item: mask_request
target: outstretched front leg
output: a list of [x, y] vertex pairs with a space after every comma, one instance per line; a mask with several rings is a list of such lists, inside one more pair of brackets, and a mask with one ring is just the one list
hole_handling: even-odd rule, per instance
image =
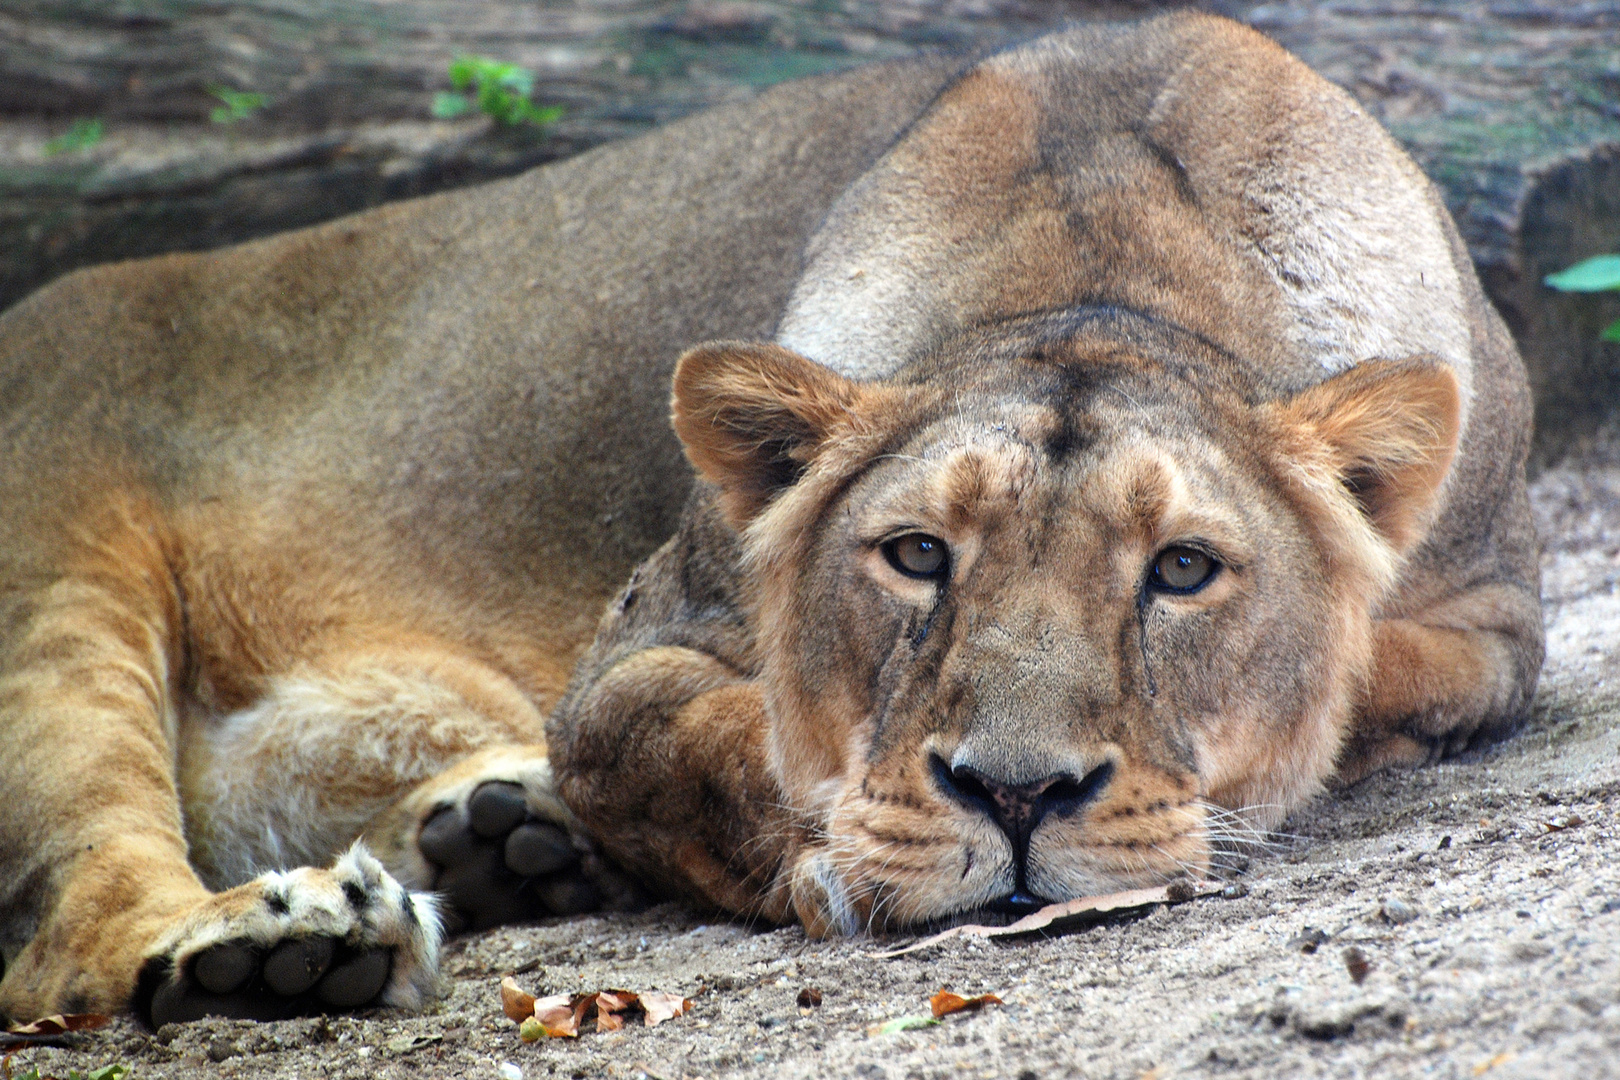
[[433, 992], [440, 929], [431, 899], [410, 894], [361, 849], [342, 856], [330, 868], [264, 873], [215, 894], [205, 887], [188, 860], [175, 768], [183, 619], [160, 526], [136, 519], [102, 543], [73, 570], [7, 602], [14, 619], [0, 671], [0, 787], [12, 795], [0, 807], [0, 926], [5, 930], [0, 1014], [24, 1020], [55, 1012], [116, 1011], [133, 1002], [156, 1024], [210, 1014], [271, 1017], [373, 1004], [420, 1006]]

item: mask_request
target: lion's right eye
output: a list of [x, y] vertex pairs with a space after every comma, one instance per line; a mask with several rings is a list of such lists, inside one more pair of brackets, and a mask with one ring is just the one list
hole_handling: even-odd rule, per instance
[[948, 548], [943, 540], [927, 534], [913, 533], [901, 536], [885, 543], [882, 549], [891, 566], [904, 575], [917, 578], [943, 578], [948, 570]]
[[1165, 592], [1177, 594], [1186, 594], [1198, 591], [1213, 578], [1220, 566], [1216, 560], [1206, 553], [1195, 548], [1180, 546], [1173, 546], [1160, 553], [1153, 565], [1150, 580], [1153, 587]]

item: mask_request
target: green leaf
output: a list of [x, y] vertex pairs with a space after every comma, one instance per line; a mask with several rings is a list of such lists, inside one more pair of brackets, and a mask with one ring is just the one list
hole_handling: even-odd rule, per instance
[[234, 123], [247, 119], [255, 112], [264, 107], [267, 102], [265, 95], [254, 92], [237, 91], [221, 86], [209, 87], [208, 92], [224, 104], [210, 111], [210, 120], [215, 123], [226, 124]]
[[1555, 289], [1568, 292], [1594, 292], [1620, 289], [1620, 254], [1608, 254], [1589, 258], [1561, 272], [1549, 275], [1544, 280], [1546, 285]]
[[930, 1016], [914, 1015], [892, 1019], [884, 1023], [877, 1028], [877, 1035], [888, 1035], [900, 1032], [925, 1028], [940, 1025], [941, 1021]]
[[1607, 342], [1620, 343], [1620, 320], [1617, 320], [1606, 327], [1600, 334], [1600, 339]]
[[86, 150], [98, 144], [104, 136], [104, 125], [101, 119], [82, 119], [74, 122], [68, 131], [47, 141], [42, 148], [45, 156], [53, 156], [60, 153]]
[[[476, 107], [501, 125], [508, 126], [530, 123], [543, 126], [552, 122], [562, 114], [556, 107], [538, 108], [528, 100], [534, 85], [533, 73], [521, 66], [482, 56], [459, 55], [450, 63], [449, 72], [451, 83], [458, 91], [474, 90]], [[435, 99], [434, 115], [444, 117], [461, 114], [467, 107], [451, 105], [445, 100], [447, 94]], [[456, 109], [454, 113], [440, 110]]]
[[87, 1073], [82, 1073], [77, 1070], [69, 1070], [68, 1080], [123, 1080], [131, 1071], [129, 1066], [121, 1064], [111, 1064], [91, 1070]]
[[472, 102], [462, 95], [449, 92], [439, 92], [434, 97], [430, 111], [435, 118], [449, 119], [464, 115], [473, 108]]

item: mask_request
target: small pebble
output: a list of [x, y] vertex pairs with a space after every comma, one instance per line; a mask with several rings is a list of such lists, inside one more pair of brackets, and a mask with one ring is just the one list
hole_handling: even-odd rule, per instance
[[517, 1064], [510, 1062], [503, 1062], [499, 1064], [497, 1071], [502, 1080], [522, 1080], [523, 1074], [521, 1069]]
[[1419, 917], [1419, 911], [1415, 906], [1400, 899], [1391, 897], [1383, 902], [1381, 912], [1384, 919], [1395, 926], [1411, 922]]
[[1371, 968], [1370, 962], [1364, 951], [1358, 947], [1352, 946], [1345, 949], [1342, 954], [1348, 972], [1355, 983], [1359, 985], [1364, 982]]
[[1250, 891], [1246, 884], [1239, 882], [1226, 883], [1222, 888], [1220, 894], [1223, 899], [1239, 899], [1248, 896]]
[[1297, 949], [1302, 953], [1309, 954], [1315, 953], [1320, 946], [1329, 940], [1330, 935], [1318, 928], [1307, 926], [1302, 929], [1301, 933], [1289, 941], [1290, 947]]

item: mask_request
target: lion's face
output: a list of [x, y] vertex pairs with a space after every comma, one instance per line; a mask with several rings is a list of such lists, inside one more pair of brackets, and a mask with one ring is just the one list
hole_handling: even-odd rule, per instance
[[[1407, 475], [1351, 461], [1323, 438], [1319, 389], [1280, 405], [1253, 405], [1223, 388], [1208, 364], [1183, 364], [1080, 336], [1038, 347], [1016, 334], [971, 342], [912, 371], [901, 385], [854, 385], [779, 350], [731, 348], [709, 373], [766, 372], [758, 385], [784, 409], [770, 433], [724, 413], [750, 396], [734, 384], [696, 411], [699, 358], [685, 365], [677, 393], [677, 421], [699, 467], [723, 485], [759, 580], [756, 624], [770, 709], [772, 760], [787, 796], [822, 820], [827, 844], [803, 864], [801, 913], [814, 930], [913, 923], [990, 905], [1042, 903], [1162, 881], [1206, 867], [1212, 840], [1237, 828], [1274, 823], [1329, 773], [1367, 661], [1369, 613], [1443, 473], [1455, 430], [1455, 393], [1443, 371], [1407, 366], [1348, 390], [1419, 399], [1402, 414]], [[1414, 505], [1381, 505], [1391, 491]]]

